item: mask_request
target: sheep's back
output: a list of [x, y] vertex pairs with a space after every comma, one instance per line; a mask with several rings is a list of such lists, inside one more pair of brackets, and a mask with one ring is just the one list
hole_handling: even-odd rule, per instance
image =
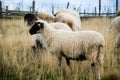
[[63, 50], [64, 53], [68, 55], [69, 54], [71, 55], [72, 52], [75, 56], [79, 55], [77, 54], [80, 53], [84, 51], [90, 47], [94, 46], [95, 44], [96, 46], [103, 45], [103, 47], [105, 43], [104, 38], [100, 33], [93, 31], [80, 31], [76, 32], [64, 31], [57, 31], [59, 32], [55, 33], [54, 37], [55, 37], [53, 41], [52, 39], [51, 47], [52, 47], [54, 51], [58, 51], [59, 52]]

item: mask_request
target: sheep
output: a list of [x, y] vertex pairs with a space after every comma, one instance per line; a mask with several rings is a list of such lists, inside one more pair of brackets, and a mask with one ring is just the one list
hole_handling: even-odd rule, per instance
[[116, 16], [120, 16], [120, 9], [118, 9], [116, 13]]
[[38, 20], [36, 16], [36, 15], [30, 13], [26, 13], [28, 14], [25, 14], [24, 18], [24, 22], [27, 22], [27, 25], [30, 26], [34, 24], [34, 22]]
[[114, 33], [115, 34], [119, 35], [120, 33], [120, 16], [118, 16], [114, 18], [111, 23], [109, 27], [108, 26], [108, 30]]
[[114, 47], [113, 45], [114, 53], [117, 57], [117, 61], [119, 65], [120, 61], [120, 58], [119, 60], [120, 52], [120, 16], [116, 16], [112, 21], [108, 29], [109, 29], [109, 32], [113, 35], [110, 39], [114, 40], [113, 41]]
[[74, 60], [79, 61], [89, 60], [91, 63], [91, 65], [96, 72], [95, 74], [95, 78], [96, 80], [100, 80], [100, 71], [103, 70], [103, 60], [104, 56], [103, 52], [103, 48], [105, 44], [105, 41], [103, 36], [99, 32], [93, 31], [87, 30], [89, 31], [74, 31], [76, 32], [71, 31], [61, 30], [57, 30], [51, 27], [47, 22], [42, 20], [38, 20], [31, 28], [29, 31], [29, 32], [31, 35], [36, 34], [37, 34], [37, 33], [42, 35], [43, 36], [45, 41], [46, 41], [46, 43], [51, 50], [52, 54], [56, 55], [57, 58], [59, 63], [58, 64], [60, 68], [62, 62], [61, 61], [63, 56], [66, 60], [67, 65], [71, 68], [70, 64], [70, 60]]
[[57, 22], [62, 22], [68, 24], [68, 25], [73, 31], [77, 31], [81, 30], [81, 20], [80, 22], [77, 18], [70, 14], [64, 13], [58, 13], [60, 14], [56, 15], [55, 20]]
[[[54, 21], [54, 17], [51, 13], [47, 12], [39, 11], [37, 15], [37, 16], [33, 14], [29, 13], [24, 16], [24, 21], [28, 23], [26, 24], [30, 26], [33, 25], [35, 22], [36, 21], [40, 18], [41, 19], [47, 20], [46, 19], [50, 21], [50, 20]], [[32, 47], [33, 51], [36, 52], [37, 52], [41, 49], [46, 49], [47, 47], [45, 43], [46, 42], [41, 41], [40, 35], [36, 35], [35, 38], [35, 42], [33, 46]], [[73, 31], [69, 28], [69, 26], [63, 23], [59, 22], [54, 22], [56, 23], [51, 23], [52, 27], [54, 27], [56, 29], [61, 29]]]
[[50, 22], [54, 22], [55, 18], [53, 14], [49, 12], [44, 11], [40, 11], [37, 13], [37, 17], [40, 19], [46, 20]]
[[[43, 49], [44, 50], [48, 50], [48, 48], [45, 41], [42, 40], [42, 36], [40, 34], [36, 34], [35, 39], [35, 41], [33, 42], [35, 42], [33, 46], [32, 47], [33, 51], [36, 53], [42, 50]], [[54, 22], [56, 23], [50, 23], [51, 27], [52, 27], [58, 30], [65, 30], [72, 31], [70, 27], [69, 29], [69, 26], [67, 24], [59, 22]]]
[[39, 19], [41, 19], [46, 20], [50, 22], [54, 22], [55, 18], [53, 14], [49, 12], [41, 11], [39, 11], [36, 15], [31, 13], [29, 13], [25, 14], [24, 19], [25, 22], [27, 22], [27, 25], [31, 26], [33, 23]]
[[56, 13], [55, 15], [58, 15], [60, 13], [65, 13], [70, 14], [74, 16], [79, 19], [80, 19], [80, 15], [74, 10], [64, 9], [59, 9]]

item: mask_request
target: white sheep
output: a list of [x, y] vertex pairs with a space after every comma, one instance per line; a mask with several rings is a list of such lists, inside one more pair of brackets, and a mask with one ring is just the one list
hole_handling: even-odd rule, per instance
[[119, 35], [120, 33], [120, 16], [118, 16], [114, 18], [111, 23], [108, 29], [110, 31], [114, 33], [115, 34]]
[[75, 60], [80, 61], [89, 60], [91, 63], [91, 65], [96, 72], [95, 78], [96, 80], [100, 80], [100, 72], [102, 69], [103, 63], [103, 59], [104, 55], [103, 52], [103, 48], [105, 44], [104, 37], [99, 33], [95, 31], [77, 31], [77, 32], [62, 30], [57, 30], [51, 27], [47, 22], [42, 20], [38, 20], [31, 28], [29, 31], [30, 34], [32, 35], [38, 33], [40, 33], [44, 38], [44, 39], [48, 46], [52, 51], [52, 53], [56, 55], [59, 62], [58, 65], [61, 66], [61, 61], [63, 56], [66, 60], [67, 64], [71, 69], [70, 64], [70, 60]]
[[49, 12], [43, 11], [39, 11], [37, 14], [38, 19], [46, 20], [50, 22], [54, 22], [55, 18], [53, 14]]
[[[45, 42], [40, 34], [36, 34], [35, 37], [35, 41], [33, 42], [35, 42], [33, 46], [32, 47], [34, 52], [38, 52], [41, 51], [42, 48], [43, 50], [46, 49], [48, 50], [48, 46], [46, 44], [46, 42]], [[56, 23], [50, 23], [51, 27], [55, 28], [53, 29], [61, 30], [65, 30], [72, 31], [70, 27], [69, 29], [69, 26], [67, 24], [59, 22], [54, 22]]]
[[81, 30], [81, 21], [78, 20], [80, 19], [78, 19], [72, 15], [71, 14], [63, 13], [58, 13], [60, 14], [56, 15], [55, 20], [57, 22], [62, 22], [68, 24], [68, 25], [73, 31], [77, 31]]
[[79, 13], [74, 10], [66, 9], [59, 9], [56, 13], [57, 16], [59, 13], [65, 13], [70, 14], [74, 16], [79, 19], [80, 19], [80, 17]]

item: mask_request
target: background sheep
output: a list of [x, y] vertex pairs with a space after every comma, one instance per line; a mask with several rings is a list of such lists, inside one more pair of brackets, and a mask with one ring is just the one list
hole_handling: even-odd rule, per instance
[[43, 11], [39, 11], [37, 14], [37, 16], [39, 19], [46, 20], [50, 22], [54, 22], [55, 19], [53, 14], [49, 12]]
[[77, 18], [70, 14], [64, 13], [58, 13], [60, 14], [56, 15], [55, 20], [57, 22], [62, 22], [68, 24], [69, 27], [74, 31], [79, 31], [81, 28], [81, 20], [80, 22]]
[[116, 11], [116, 16], [120, 16], [120, 9], [118, 9], [117, 13]]
[[25, 14], [24, 18], [24, 22], [27, 22], [27, 25], [32, 26], [30, 25], [34, 24], [34, 22], [38, 20], [36, 16], [36, 15], [29, 13], [27, 14]]
[[103, 63], [103, 56], [104, 56], [103, 52], [103, 48], [105, 43], [104, 38], [101, 34], [95, 31], [82, 31], [76, 32], [61, 30], [57, 30], [51, 27], [47, 22], [41, 20], [37, 21], [31, 28], [30, 31], [29, 31], [31, 35], [35, 34], [39, 31], [42, 36], [43, 34], [44, 38], [44, 39], [47, 43], [52, 51], [52, 53], [56, 55], [59, 62], [59, 64], [57, 65], [61, 66], [61, 63], [62, 57], [65, 57], [67, 64], [71, 69], [70, 64], [70, 60], [75, 60], [79, 61], [88, 60], [91, 62], [91, 66], [94, 67], [96, 73], [95, 78], [96, 76], [96, 80], [100, 80], [100, 70], [102, 69]]
[[55, 19], [53, 14], [49, 12], [41, 11], [39, 11], [36, 15], [31, 13], [25, 14], [24, 19], [25, 23], [26, 21], [28, 25], [32, 25], [33, 23], [39, 19], [41, 19], [46, 20], [50, 22], [54, 22]]
[[57, 16], [59, 13], [65, 13], [70, 14], [74, 16], [79, 19], [80, 19], [80, 15], [74, 10], [64, 9], [59, 9], [56, 13]]
[[109, 33], [110, 31], [111, 36], [110, 40], [113, 40], [113, 44], [112, 42], [113, 45], [113, 48], [114, 52], [113, 52], [117, 57], [116, 56], [118, 64], [120, 64], [120, 16], [116, 16], [112, 21], [109, 28]]
[[109, 31], [113, 32], [113, 33], [118, 35], [119, 33], [120, 35], [120, 16], [118, 16], [114, 18], [111, 23], [108, 29], [109, 29]]

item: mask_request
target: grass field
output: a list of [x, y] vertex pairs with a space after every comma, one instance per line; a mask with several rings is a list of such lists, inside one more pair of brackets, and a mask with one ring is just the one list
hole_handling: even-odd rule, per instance
[[[63, 74], [58, 74], [57, 67], [57, 61], [55, 56], [46, 51], [41, 51], [40, 53], [36, 54], [33, 53], [31, 49], [31, 45], [33, 45], [34, 38], [35, 37], [28, 34], [29, 27], [26, 27], [26, 26], [23, 21], [23, 19], [1, 19], [0, 22], [1, 37], [0, 38], [0, 80], [93, 80], [93, 74], [90, 67], [90, 63], [88, 61], [80, 62], [72, 61], [72, 69], [74, 70], [74, 74], [70, 74], [69, 68], [67, 66], [64, 59], [63, 60], [62, 66]], [[115, 35], [114, 35], [111, 33], [107, 32], [107, 29], [110, 24], [112, 20], [112, 18], [108, 18], [104, 17], [105, 18], [97, 18], [83, 19], [82, 22], [82, 29], [85, 30], [91, 29], [89, 30], [95, 30], [101, 33], [102, 33], [105, 38], [106, 44], [104, 48], [104, 55], [105, 53], [104, 62], [104, 69], [105, 71], [103, 75], [102, 76], [102, 80], [120, 80], [120, 64], [118, 64], [117, 58], [119, 58], [120, 57], [120, 53], [114, 52], [115, 41], [116, 41]]]

